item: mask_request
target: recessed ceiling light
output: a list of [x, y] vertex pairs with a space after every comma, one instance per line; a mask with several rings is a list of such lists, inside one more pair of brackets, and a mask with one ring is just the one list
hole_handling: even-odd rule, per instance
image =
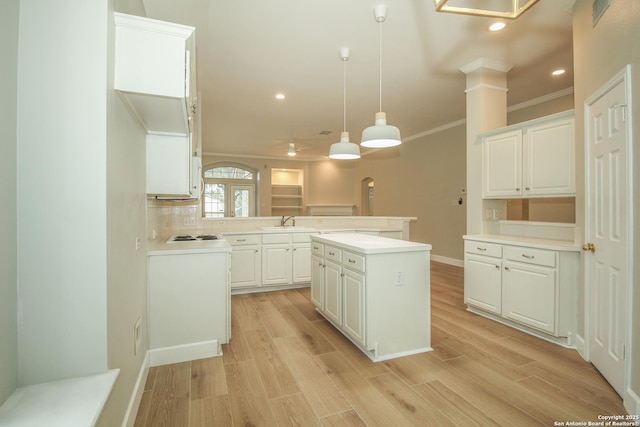
[[554, 76], [558, 76], [563, 74], [567, 71], [566, 70], [561, 68], [562, 69], [557, 69], [551, 72], [553, 73], [550, 73]]
[[503, 22], [495, 22], [489, 26], [489, 30], [492, 31], [498, 31], [504, 29], [506, 26], [507, 25]]
[[281, 93], [279, 93], [275, 95], [275, 98], [280, 100], [285, 99], [285, 95]]

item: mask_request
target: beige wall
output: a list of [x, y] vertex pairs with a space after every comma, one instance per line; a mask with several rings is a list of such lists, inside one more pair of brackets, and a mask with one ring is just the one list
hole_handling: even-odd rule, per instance
[[356, 179], [357, 173], [358, 160], [352, 161], [344, 161], [326, 160], [326, 161], [309, 162], [309, 196], [307, 202], [309, 204], [357, 204], [356, 199], [355, 188], [353, 184]]
[[2, 200], [0, 204], [0, 273], [0, 406], [8, 398], [18, 385], [17, 292], [17, 236], [16, 229], [17, 223], [16, 200], [16, 109], [17, 87], [18, 12], [19, 0], [8, 0], [0, 2], [0, 67], [0, 138], [0, 196]]
[[530, 106], [520, 106], [518, 109], [508, 108], [507, 123], [509, 125], [515, 124], [534, 119], [548, 115], [573, 109], [574, 107], [574, 94], [570, 91], [570, 93]]
[[466, 168], [465, 125], [460, 125], [438, 133], [407, 142], [396, 148], [363, 157], [360, 161], [360, 165], [355, 182], [357, 192], [355, 200], [360, 201], [360, 180], [369, 177], [374, 178], [374, 215], [387, 216], [402, 216], [417, 217], [417, 221], [411, 223], [411, 240], [433, 244], [432, 255], [459, 260], [463, 259], [463, 247], [462, 236], [465, 232], [466, 222], [466, 206], [454, 203], [460, 197], [467, 199], [460, 194], [466, 185]]
[[[631, 64], [633, 68], [632, 86], [633, 90], [632, 98], [637, 102], [640, 98], [640, 50], [637, 45], [640, 35], [640, 3], [636, 0], [622, 0], [612, 1], [608, 9], [594, 28], [592, 21], [592, 0], [578, 0], [574, 6], [573, 21], [574, 54], [576, 115], [576, 142], [577, 190], [577, 225], [584, 230], [585, 224], [584, 211], [585, 207], [584, 166], [585, 159], [584, 142], [584, 102], [610, 79], [624, 68], [627, 64]], [[634, 203], [633, 234], [634, 258], [632, 264], [635, 269], [631, 283], [633, 288], [632, 309], [628, 314], [632, 340], [630, 348], [631, 380], [630, 388], [638, 400], [640, 393], [640, 321], [637, 316], [640, 311], [640, 249], [640, 209], [637, 199]], [[640, 150], [635, 149], [640, 146], [640, 113], [636, 106], [632, 116], [632, 125], [636, 131], [633, 137], [633, 188], [640, 188]], [[582, 321], [585, 317], [584, 304], [584, 288], [580, 287], [579, 334], [584, 337], [584, 330]], [[640, 404], [635, 408], [634, 413], [640, 410]], [[625, 404], [631, 400], [627, 394]]]

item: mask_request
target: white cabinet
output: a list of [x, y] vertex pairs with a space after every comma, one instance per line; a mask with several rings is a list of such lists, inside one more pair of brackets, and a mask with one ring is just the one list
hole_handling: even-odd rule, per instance
[[261, 243], [259, 235], [251, 235], [241, 234], [239, 235], [224, 235], [225, 239], [229, 242], [232, 248], [231, 259], [231, 289], [258, 287], [261, 283]]
[[570, 196], [575, 195], [575, 154], [574, 121], [573, 110], [522, 123], [486, 133], [481, 136], [483, 145], [483, 198], [502, 198]]
[[312, 254], [311, 299], [319, 312], [369, 357], [375, 361], [384, 360], [430, 350], [430, 282], [429, 273], [430, 245], [363, 234], [346, 233], [311, 236]]
[[194, 28], [187, 26], [119, 13], [114, 13], [116, 27], [115, 44], [115, 65], [114, 88], [118, 90], [125, 102], [147, 131], [190, 135], [190, 117], [196, 113], [195, 42]]
[[150, 362], [152, 366], [221, 355], [221, 344], [228, 343], [230, 336], [230, 297], [228, 268], [229, 262], [229, 251], [188, 253], [176, 253], [179, 251], [158, 251], [160, 254], [150, 255], [148, 261]]
[[292, 259], [291, 244], [290, 240], [291, 236], [287, 234], [277, 235], [264, 235], [262, 249], [262, 283], [265, 285], [290, 284], [292, 281]]
[[146, 134], [146, 174], [147, 194], [162, 198], [199, 198], [200, 188], [201, 161], [199, 157], [192, 156], [192, 149], [191, 140], [186, 136], [177, 136], [154, 134]]
[[238, 289], [277, 287], [306, 284], [311, 281], [312, 270], [310, 237], [310, 233], [270, 233], [260, 234], [252, 233], [224, 234], [224, 238], [228, 240], [232, 247], [231, 288]]
[[465, 239], [465, 304], [481, 310], [480, 314], [488, 313], [496, 319], [507, 319], [517, 325], [522, 325], [563, 340], [556, 340], [568, 344], [576, 330], [576, 322], [575, 318], [579, 253], [575, 251], [562, 251], [536, 248], [523, 245], [507, 245], [477, 240]]

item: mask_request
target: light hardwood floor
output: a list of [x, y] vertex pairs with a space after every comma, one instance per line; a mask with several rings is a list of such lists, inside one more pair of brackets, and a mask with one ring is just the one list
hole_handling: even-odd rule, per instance
[[573, 350], [560, 347], [467, 312], [463, 303], [463, 269], [433, 262], [432, 267], [432, 352], [377, 363], [373, 363], [317, 313], [309, 299], [309, 289], [232, 296], [232, 341], [223, 347], [224, 356], [151, 368], [135, 425], [184, 427], [209, 426], [548, 426], [567, 421], [598, 421], [598, 415], [625, 414], [621, 400], [596, 370]]

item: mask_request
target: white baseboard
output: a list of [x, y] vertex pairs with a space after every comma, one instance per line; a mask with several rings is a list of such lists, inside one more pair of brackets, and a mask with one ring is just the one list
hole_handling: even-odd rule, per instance
[[[632, 389], [627, 389], [624, 396], [623, 400], [623, 404], [629, 415], [640, 415], [640, 398]], [[636, 420], [636, 426], [640, 424]]]
[[147, 352], [142, 363], [129, 403], [123, 422], [122, 427], [133, 427], [135, 422], [135, 421], [142, 397], [144, 391], [145, 385], [149, 370], [149, 352]]
[[460, 267], [464, 267], [464, 261], [462, 260], [447, 257], [431, 254], [431, 260], [434, 261], [454, 266]]
[[218, 356], [222, 354], [218, 340], [207, 341], [183, 345], [167, 347], [149, 350], [149, 363], [151, 367], [169, 364]]

